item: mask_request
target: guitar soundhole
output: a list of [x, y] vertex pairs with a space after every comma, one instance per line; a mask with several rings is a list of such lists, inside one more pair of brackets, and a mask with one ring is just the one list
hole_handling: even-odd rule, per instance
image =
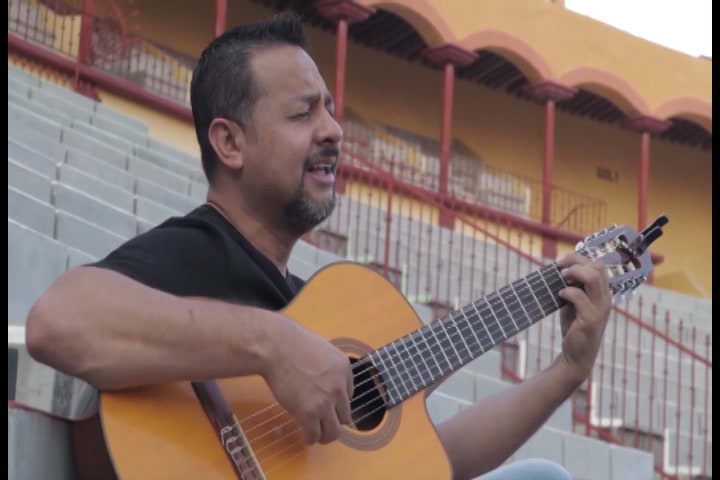
[[377, 370], [369, 363], [365, 363], [357, 364], [357, 359], [349, 359], [353, 365], [354, 381], [355, 387], [351, 403], [352, 419], [357, 430], [364, 431], [374, 430], [381, 422], [384, 417], [386, 410], [386, 395], [383, 384], [382, 378]]

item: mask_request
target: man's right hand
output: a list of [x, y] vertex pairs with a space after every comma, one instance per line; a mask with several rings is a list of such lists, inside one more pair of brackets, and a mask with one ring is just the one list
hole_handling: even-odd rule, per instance
[[292, 322], [275, 341], [273, 353], [270, 357], [268, 366], [263, 375], [277, 400], [303, 427], [307, 444], [321, 443], [326, 444], [336, 440], [340, 434], [340, 426], [352, 423], [350, 404], [354, 387], [352, 369], [348, 357], [328, 341]]

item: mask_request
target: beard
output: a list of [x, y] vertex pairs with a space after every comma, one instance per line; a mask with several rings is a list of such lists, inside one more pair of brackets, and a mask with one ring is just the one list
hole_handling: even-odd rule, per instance
[[285, 218], [288, 222], [296, 231], [304, 233], [311, 230], [329, 217], [332, 213], [336, 204], [336, 198], [334, 190], [330, 199], [323, 201], [319, 201], [314, 199], [305, 191], [302, 182], [300, 188], [287, 204], [284, 209], [284, 214]]
[[[286, 220], [293, 229], [300, 233], [308, 232], [328, 218], [332, 213], [336, 204], [336, 197], [333, 185], [332, 197], [327, 200], [319, 201], [315, 199], [304, 188], [305, 176], [309, 166], [315, 164], [323, 158], [335, 157], [336, 159], [339, 155], [339, 148], [335, 145], [326, 145], [315, 155], [306, 159], [303, 174], [298, 189], [285, 206], [284, 211], [284, 216]], [[337, 174], [335, 167], [332, 172]]]

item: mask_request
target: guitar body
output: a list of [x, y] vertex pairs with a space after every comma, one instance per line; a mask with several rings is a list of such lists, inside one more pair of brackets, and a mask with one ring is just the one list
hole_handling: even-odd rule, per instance
[[[425, 393], [420, 393], [384, 413], [376, 427], [363, 431], [345, 428], [340, 439], [328, 445], [305, 446], [303, 433], [298, 424], [279, 406], [270, 407], [276, 402], [263, 379], [256, 375], [217, 381], [223, 396], [236, 417], [264, 474], [257, 472], [245, 478], [292, 479], [451, 479], [450, 464], [425, 407]], [[189, 381], [109, 393], [101, 393], [100, 418], [106, 444], [116, 475], [121, 479], [239, 479]], [[389, 282], [371, 269], [350, 263], [340, 263], [326, 268], [316, 274], [282, 313], [308, 329], [333, 342], [351, 357], [358, 358], [420, 327], [421, 323], [411, 306]]]

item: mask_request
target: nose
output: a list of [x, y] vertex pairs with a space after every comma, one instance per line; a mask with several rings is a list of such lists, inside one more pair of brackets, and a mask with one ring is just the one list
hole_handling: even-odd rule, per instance
[[343, 129], [333, 116], [324, 108], [321, 117], [320, 125], [317, 130], [317, 140], [319, 144], [328, 144], [337, 145], [342, 141], [343, 135]]

